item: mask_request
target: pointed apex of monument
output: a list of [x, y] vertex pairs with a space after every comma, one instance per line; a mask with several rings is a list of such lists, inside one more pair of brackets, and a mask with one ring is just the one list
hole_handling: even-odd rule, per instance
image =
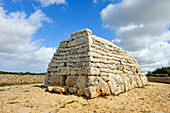
[[73, 38], [73, 39], [79, 36], [79, 37], [82, 36], [88, 36], [92, 35], [92, 31], [90, 29], [86, 28], [87, 29], [83, 29], [78, 31], [71, 34], [71, 38]]

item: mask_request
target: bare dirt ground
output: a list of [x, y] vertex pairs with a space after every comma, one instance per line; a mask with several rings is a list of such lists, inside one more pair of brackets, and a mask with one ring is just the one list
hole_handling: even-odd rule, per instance
[[42, 84], [23, 85], [19, 85], [4, 87], [0, 87], [0, 113], [57, 113], [55, 112], [64, 113], [75, 113], [73, 112], [80, 113], [84, 112], [87, 113], [122, 113], [129, 113], [133, 112], [138, 113], [170, 113], [170, 84], [156, 83], [150, 83], [150, 85], [143, 88], [137, 88], [124, 93], [120, 94], [116, 96], [111, 95], [109, 96], [103, 96], [93, 99], [87, 99], [86, 97], [74, 95], [66, 95], [53, 93], [45, 92], [45, 89], [38, 87]]

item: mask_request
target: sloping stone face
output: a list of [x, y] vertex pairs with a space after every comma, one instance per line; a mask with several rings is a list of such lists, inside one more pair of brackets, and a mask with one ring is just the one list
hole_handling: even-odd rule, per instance
[[61, 41], [60, 45], [49, 64], [45, 78], [45, 85], [49, 86], [52, 85], [57, 86], [67, 87], [65, 92], [76, 93], [79, 95], [85, 95], [89, 98], [93, 98], [102, 95], [118, 94], [118, 93], [127, 91], [136, 87], [140, 87], [148, 84], [147, 78], [144, 74], [140, 67], [135, 58], [122, 49], [110, 42], [102, 38], [92, 35], [92, 32], [88, 29], [84, 29], [79, 31], [72, 34], [70, 39]]

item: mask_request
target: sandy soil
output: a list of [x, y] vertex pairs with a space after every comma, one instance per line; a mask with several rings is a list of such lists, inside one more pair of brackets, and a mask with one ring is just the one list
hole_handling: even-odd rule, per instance
[[122, 113], [129, 113], [133, 112], [138, 113], [155, 113], [160, 113], [164, 112], [166, 113], [170, 112], [170, 84], [156, 83], [150, 83], [150, 85], [143, 88], [137, 88], [124, 93], [120, 94], [116, 96], [111, 95], [109, 96], [104, 96], [93, 99], [88, 99], [85, 97], [74, 95], [66, 95], [53, 93], [45, 92], [45, 89], [38, 87], [42, 84], [34, 85], [36, 84], [30, 85], [21, 85], [6, 87], [0, 87], [0, 113], [57, 113], [55, 112], [64, 113], [71, 113], [75, 112], [77, 113], [81, 112], [92, 113], [111, 113], [115, 112]]

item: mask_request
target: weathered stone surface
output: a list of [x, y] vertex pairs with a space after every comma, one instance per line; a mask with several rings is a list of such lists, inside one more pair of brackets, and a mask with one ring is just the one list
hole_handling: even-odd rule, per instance
[[66, 81], [66, 86], [72, 86], [73, 87], [77, 82], [78, 76], [72, 75], [68, 75], [66, 80], [65, 83]]
[[97, 91], [100, 91], [101, 94], [99, 95], [107, 95], [111, 94], [110, 89], [107, 83], [107, 82], [104, 81], [101, 77], [97, 77], [96, 82], [95, 83], [97, 84], [95, 84], [97, 88]]
[[62, 41], [54, 56], [48, 66], [47, 73], [44, 79], [45, 81], [45, 85], [55, 85], [66, 86], [68, 89], [63, 88], [63, 87], [51, 89], [48, 91], [65, 92], [76, 93], [79, 95], [85, 95], [89, 98], [94, 98], [100, 95], [104, 95], [117, 94], [121, 92], [124, 92], [136, 87], [140, 87], [149, 83], [147, 79], [136, 60], [128, 53], [122, 49], [110, 42], [102, 38], [96, 36], [92, 34], [92, 33], [89, 29], [85, 29], [74, 33], [71, 35], [71, 39], [65, 40]]
[[102, 93], [98, 90], [97, 89], [95, 86], [91, 86], [86, 88], [85, 89], [85, 95], [89, 98], [94, 98], [100, 95]]
[[77, 87], [69, 87], [69, 92], [72, 93], [76, 93], [77, 91]]
[[85, 89], [87, 84], [87, 80], [86, 76], [79, 76], [76, 84], [78, 88], [77, 94], [78, 92], [79, 95], [83, 95], [84, 93], [84, 89]]
[[52, 92], [54, 87], [52, 86], [48, 86], [47, 89], [49, 92]]
[[108, 77], [110, 77], [110, 81], [108, 83], [109, 86], [112, 94], [117, 94], [121, 92], [124, 92], [124, 83], [122, 77], [120, 75], [116, 75], [112, 74]]
[[53, 92], [51, 91], [58, 93], [66, 93], [68, 88], [67, 86], [48, 86], [47, 89], [49, 92]]
[[87, 35], [92, 35], [91, 29], [90, 31], [87, 27], [86, 29], [85, 29], [75, 32], [71, 34], [71, 38], [73, 38], [73, 39], [78, 37], [89, 36]]
[[59, 81], [60, 79], [59, 84], [60, 85], [64, 85], [65, 84], [66, 76], [60, 76]]
[[53, 86], [53, 91], [57, 93], [66, 93], [68, 88], [67, 86], [55, 86], [54, 88]]

